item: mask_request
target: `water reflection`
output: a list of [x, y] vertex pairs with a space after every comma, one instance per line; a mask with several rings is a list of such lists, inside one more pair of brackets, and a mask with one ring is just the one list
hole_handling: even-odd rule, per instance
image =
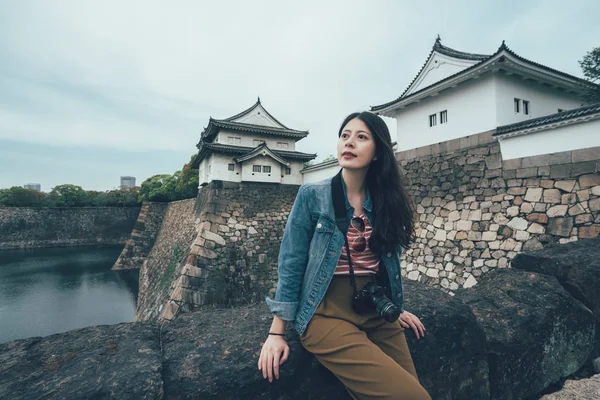
[[111, 246], [109, 247], [61, 248], [0, 251], [0, 343], [19, 338], [34, 336], [43, 336], [86, 326], [134, 321], [138, 289], [138, 271], [110, 271], [123, 246]]

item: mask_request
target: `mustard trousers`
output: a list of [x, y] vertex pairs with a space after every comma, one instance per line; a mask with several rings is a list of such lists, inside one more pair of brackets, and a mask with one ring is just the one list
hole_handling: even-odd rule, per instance
[[[363, 315], [358, 315], [352, 310], [351, 301], [354, 293], [348, 276], [334, 276], [326, 294], [316, 311], [301, 338], [302, 345], [310, 352], [314, 354], [318, 361], [340, 379], [353, 399], [380, 399], [432, 400], [425, 389], [420, 385], [404, 333], [404, 329], [399, 322], [389, 323], [374, 311]], [[356, 286], [359, 291], [373, 277], [356, 276]]]

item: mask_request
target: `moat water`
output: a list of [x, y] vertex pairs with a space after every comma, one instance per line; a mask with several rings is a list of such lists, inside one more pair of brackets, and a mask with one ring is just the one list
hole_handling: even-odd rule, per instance
[[124, 246], [106, 246], [102, 247], [54, 248], [15, 250], [0, 250], [0, 343], [35, 336], [44, 336], [83, 327], [134, 321], [138, 290], [138, 271], [112, 271], [111, 268]]

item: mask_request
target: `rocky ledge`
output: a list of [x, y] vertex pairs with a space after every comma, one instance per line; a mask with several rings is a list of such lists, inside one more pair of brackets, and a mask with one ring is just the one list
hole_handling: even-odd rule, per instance
[[[407, 309], [420, 316], [427, 329], [427, 335], [419, 341], [408, 329], [406, 334], [421, 382], [434, 399], [508, 399], [539, 398], [551, 388], [560, 388], [568, 377], [590, 363], [599, 353], [598, 314], [600, 299], [597, 294], [600, 271], [596, 263], [600, 255], [600, 237], [567, 244], [533, 253], [519, 255], [513, 262], [515, 268], [490, 272], [475, 286], [451, 296], [437, 289], [410, 281], [405, 284]], [[152, 323], [133, 323], [87, 328], [41, 338], [33, 338], [0, 344], [0, 398], [23, 399], [37, 398], [80, 399], [94, 398], [145, 399], [349, 399], [341, 384], [300, 346], [297, 334], [288, 328], [288, 342], [291, 348], [290, 358], [282, 367], [281, 378], [272, 384], [264, 380], [256, 366], [262, 342], [270, 325], [271, 316], [263, 303], [232, 308], [205, 307], [159, 327]], [[581, 393], [595, 393], [596, 377], [575, 382], [588, 388], [574, 388]], [[572, 382], [567, 382], [564, 391], [571, 390]], [[582, 395], [577, 399], [595, 398]]]

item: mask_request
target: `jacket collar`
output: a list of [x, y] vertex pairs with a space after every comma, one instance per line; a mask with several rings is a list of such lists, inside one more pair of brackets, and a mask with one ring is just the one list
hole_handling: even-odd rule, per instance
[[[367, 196], [362, 205], [364, 209], [370, 212], [372, 212], [372, 204], [370, 192], [370, 191], [367, 185]], [[346, 206], [346, 210], [348, 210], [352, 207], [347, 198], [346, 185], [344, 181], [343, 176], [341, 180], [344, 196]]]

